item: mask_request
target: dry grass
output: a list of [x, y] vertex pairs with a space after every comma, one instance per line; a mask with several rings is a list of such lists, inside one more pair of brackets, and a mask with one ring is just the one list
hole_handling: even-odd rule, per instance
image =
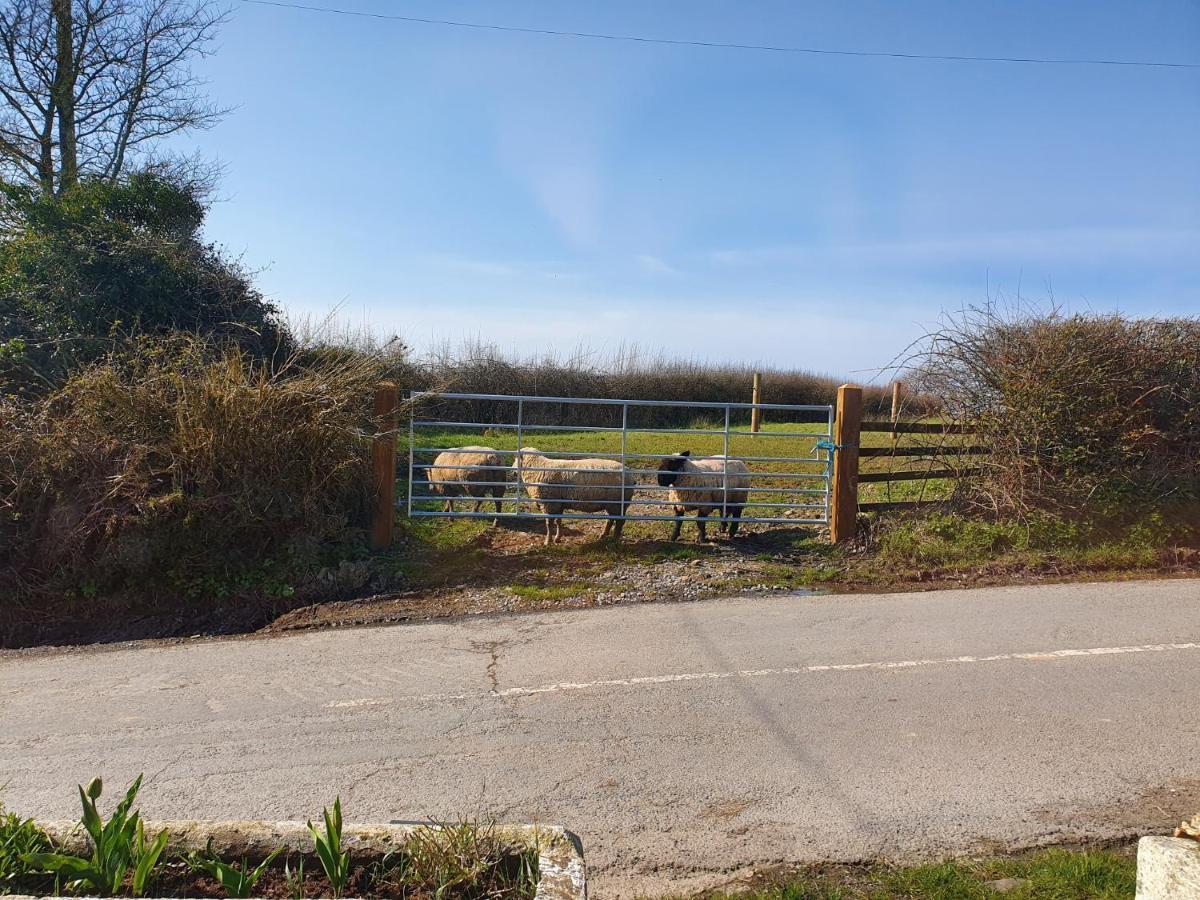
[[0, 444], [0, 603], [34, 605], [46, 597], [81, 598], [124, 593], [206, 599], [232, 594], [290, 590], [296, 562], [317, 560], [330, 547], [354, 543], [369, 509], [368, 398], [382, 371], [376, 358], [308, 353], [273, 370], [233, 349], [219, 349], [199, 339], [141, 344], [128, 354], [83, 370], [50, 396], [22, 404], [9, 402], [0, 412], [6, 422]]

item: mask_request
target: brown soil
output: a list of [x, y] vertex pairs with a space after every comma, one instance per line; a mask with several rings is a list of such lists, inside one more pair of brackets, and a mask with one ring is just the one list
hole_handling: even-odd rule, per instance
[[[369, 859], [353, 867], [343, 897], [386, 900], [432, 900], [436, 894], [436, 885], [416, 883], [385, 872], [381, 875], [380, 859]], [[475, 882], [453, 886], [440, 896], [449, 900], [475, 900], [481, 898], [500, 900], [520, 900], [533, 897], [533, 885], [521, 885], [518, 877], [519, 863], [517, 857], [506, 857], [498, 863], [486, 869]], [[194, 870], [182, 860], [164, 863], [144, 893], [153, 897], [225, 900], [230, 895], [216, 879]], [[289, 884], [281, 860], [277, 860], [262, 876], [252, 889], [251, 896], [271, 900], [288, 900], [298, 895], [294, 885]], [[310, 900], [334, 897], [332, 889], [316, 858], [305, 858], [303, 888], [299, 895]], [[294, 858], [290, 864], [295, 869], [298, 864]]]

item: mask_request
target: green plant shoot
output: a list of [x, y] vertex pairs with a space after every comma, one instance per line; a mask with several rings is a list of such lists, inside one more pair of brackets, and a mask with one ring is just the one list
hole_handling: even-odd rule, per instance
[[131, 808], [142, 782], [143, 775], [139, 775], [130, 786], [125, 796], [117, 805], [108, 821], [104, 822], [97, 809], [96, 802], [102, 794], [103, 784], [100, 778], [93, 779], [86, 787], [78, 786], [82, 807], [81, 822], [92, 843], [92, 854], [87, 858], [59, 853], [33, 853], [26, 856], [27, 862], [62, 878], [68, 887], [87, 886], [104, 897], [120, 891], [127, 873], [132, 869], [131, 888], [134, 896], [140, 896], [166, 845], [169, 836], [167, 831], [162, 831], [147, 845], [145, 838], [143, 822], [138, 811]]
[[283, 848], [277, 849], [268, 856], [255, 868], [251, 870], [244, 856], [240, 867], [220, 860], [212, 849], [212, 839], [210, 838], [204, 854], [194, 853], [188, 856], [186, 860], [189, 866], [196, 870], [208, 874], [220, 883], [230, 898], [237, 900], [249, 897], [253, 889]]
[[324, 836], [308, 821], [307, 826], [313, 838], [315, 852], [330, 883], [335, 900], [341, 896], [349, 878], [350, 852], [341, 848], [342, 826], [342, 815], [339, 796], [335, 800], [332, 812], [327, 808], [323, 810], [325, 829]]

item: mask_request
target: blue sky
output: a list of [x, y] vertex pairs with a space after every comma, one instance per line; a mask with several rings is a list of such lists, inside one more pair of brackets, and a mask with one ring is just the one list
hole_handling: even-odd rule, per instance
[[[1200, 70], [1014, 65], [850, 58], [646, 45], [469, 30], [254, 6], [236, 0], [216, 53], [200, 67], [215, 100], [237, 107], [217, 129], [187, 139], [227, 168], [207, 233], [258, 270], [262, 289], [294, 315], [320, 318], [339, 305], [341, 317], [399, 334], [414, 347], [476, 335], [518, 352], [639, 344], [674, 354], [812, 368], [842, 374], [882, 367], [947, 309], [1015, 293], [1069, 307], [1151, 315], [1200, 314]], [[471, 2], [467, 0], [310, 0], [347, 9], [523, 26], [692, 39], [945, 54], [1098, 57], [1200, 62], [1200, 2], [876, 2]]]

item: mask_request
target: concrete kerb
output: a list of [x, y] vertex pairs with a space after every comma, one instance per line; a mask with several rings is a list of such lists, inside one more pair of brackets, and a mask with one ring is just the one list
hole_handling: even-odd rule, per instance
[[[261, 859], [278, 848], [304, 854], [313, 853], [313, 842], [305, 823], [294, 822], [176, 820], [172, 821], [145, 821], [145, 831], [152, 835], [166, 828], [170, 835], [166, 852], [181, 853], [204, 850], [211, 838], [214, 851], [226, 859]], [[582, 846], [578, 837], [563, 827], [542, 825], [498, 825], [494, 830], [496, 837], [520, 848], [536, 848], [539, 856], [539, 878], [535, 900], [587, 900], [587, 888]], [[381, 854], [403, 848], [413, 832], [420, 828], [437, 828], [437, 824], [415, 823], [391, 823], [387, 824], [345, 824], [342, 836], [343, 846], [353, 852]], [[51, 822], [40, 824], [55, 843], [69, 852], [90, 853], [90, 842], [77, 822]], [[7, 900], [33, 900], [15, 895]]]
[[1193, 839], [1179, 837], [1149, 836], [1140, 839], [1138, 843], [1136, 900], [1195, 900], [1200, 897], [1200, 843]]

